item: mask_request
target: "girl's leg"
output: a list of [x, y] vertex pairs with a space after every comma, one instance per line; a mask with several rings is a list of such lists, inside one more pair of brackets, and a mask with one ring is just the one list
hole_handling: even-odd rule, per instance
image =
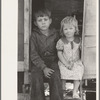
[[77, 94], [79, 86], [80, 85], [80, 81], [78, 80], [74, 80], [74, 87], [73, 92], [73, 96], [78, 96], [78, 92]]

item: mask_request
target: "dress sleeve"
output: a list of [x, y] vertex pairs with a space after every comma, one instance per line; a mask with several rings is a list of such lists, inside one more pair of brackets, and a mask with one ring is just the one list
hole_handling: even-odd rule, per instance
[[56, 49], [62, 51], [64, 47], [64, 44], [61, 39], [59, 39], [56, 46]]
[[33, 64], [37, 67], [43, 70], [46, 66], [44, 63], [44, 62], [39, 55], [37, 49], [36, 50], [37, 46], [36, 39], [34, 33], [33, 34], [30, 39], [30, 59]]

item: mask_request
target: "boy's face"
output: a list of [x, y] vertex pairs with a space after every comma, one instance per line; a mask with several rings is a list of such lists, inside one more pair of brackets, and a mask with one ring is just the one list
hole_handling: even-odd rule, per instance
[[64, 24], [63, 28], [63, 32], [66, 37], [69, 38], [73, 37], [75, 33], [75, 31], [76, 31], [74, 26], [72, 25], [70, 25]]
[[35, 23], [35, 24], [40, 30], [44, 31], [48, 30], [49, 27], [52, 21], [48, 16], [42, 16], [44, 17], [39, 16], [41, 17], [37, 17]]

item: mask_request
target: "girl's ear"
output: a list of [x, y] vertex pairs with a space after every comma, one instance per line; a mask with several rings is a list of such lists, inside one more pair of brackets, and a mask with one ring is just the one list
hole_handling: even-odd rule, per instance
[[37, 26], [36, 20], [35, 22], [34, 20], [34, 25]]
[[50, 17], [50, 25], [52, 23], [52, 19]]

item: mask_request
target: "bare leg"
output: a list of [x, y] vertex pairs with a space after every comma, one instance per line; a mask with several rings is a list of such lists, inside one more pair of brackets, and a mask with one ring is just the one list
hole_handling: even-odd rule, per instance
[[80, 81], [78, 80], [74, 80], [74, 87], [73, 92], [73, 96], [75, 95], [79, 95], [77, 94], [80, 83]]

